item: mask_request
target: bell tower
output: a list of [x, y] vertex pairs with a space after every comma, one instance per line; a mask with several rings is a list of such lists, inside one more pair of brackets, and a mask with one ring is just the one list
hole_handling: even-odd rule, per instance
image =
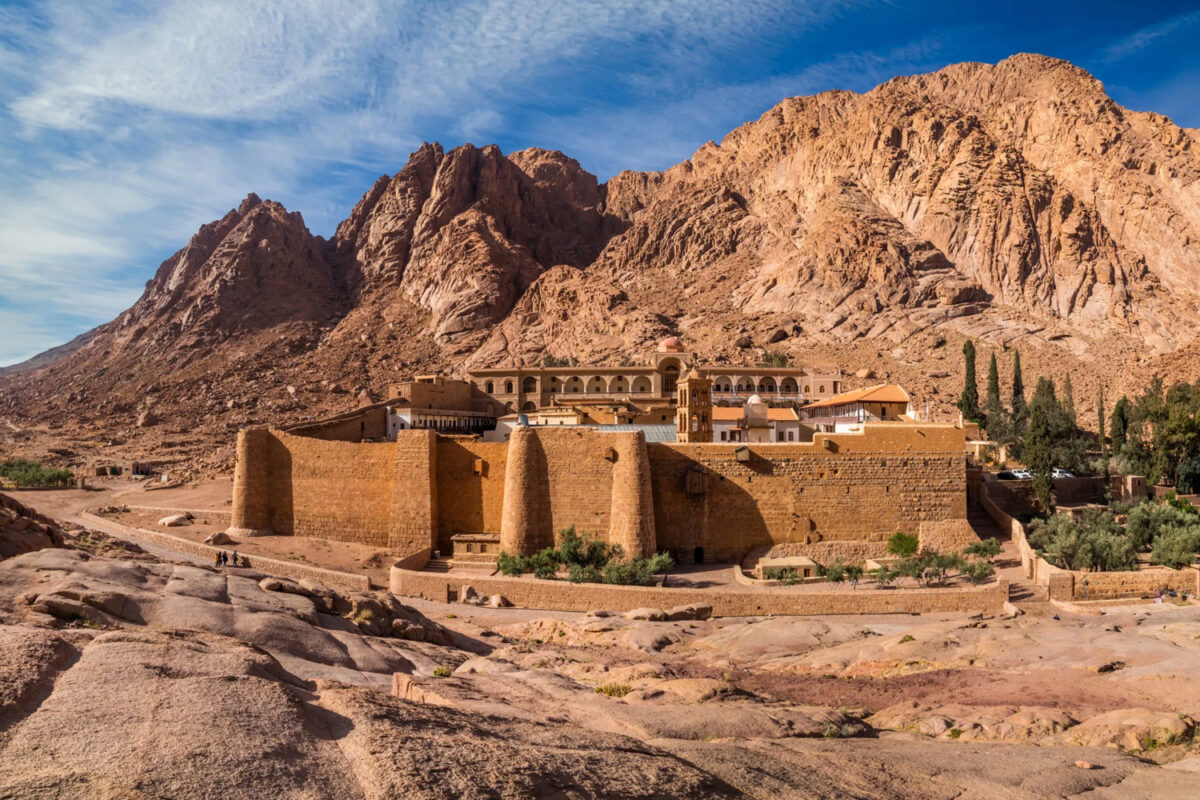
[[676, 441], [691, 443], [711, 443], [713, 439], [711, 379], [702, 377], [694, 367], [677, 384], [677, 422]]

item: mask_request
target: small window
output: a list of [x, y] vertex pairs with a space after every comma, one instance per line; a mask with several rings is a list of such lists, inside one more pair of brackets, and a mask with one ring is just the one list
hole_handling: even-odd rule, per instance
[[725, 431], [721, 431], [720, 436], [721, 441], [727, 441], [727, 432]]
[[494, 386], [493, 382], [489, 381], [485, 385], [485, 392], [489, 394], [494, 394]]
[[509, 394], [513, 392], [513, 381], [507, 381], [505, 385], [505, 392]]
[[795, 441], [795, 435], [794, 431], [788, 431], [787, 438], [788, 442]]

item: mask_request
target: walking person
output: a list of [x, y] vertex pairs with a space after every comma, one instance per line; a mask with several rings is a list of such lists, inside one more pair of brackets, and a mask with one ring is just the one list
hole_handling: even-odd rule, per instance
[[234, 567], [239, 567], [239, 556], [237, 551], [233, 551], [232, 558], [232, 562]]

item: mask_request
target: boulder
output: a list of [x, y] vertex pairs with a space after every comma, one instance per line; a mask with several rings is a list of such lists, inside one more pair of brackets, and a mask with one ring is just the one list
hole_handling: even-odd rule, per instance
[[743, 335], [736, 339], [734, 343], [735, 347], [742, 349], [747, 349], [753, 347], [753, 339], [748, 335]]
[[859, 379], [871, 379], [875, 378], [875, 372], [871, 369], [867, 368], [863, 368], [855, 372], [855, 377]]
[[190, 514], [174, 514], [163, 517], [158, 520], [158, 525], [166, 527], [180, 527], [189, 525], [192, 518]]
[[686, 605], [674, 607], [666, 611], [666, 620], [671, 621], [693, 620], [696, 619], [696, 610], [691, 606]]
[[487, 605], [493, 608], [499, 608], [512, 607], [513, 604], [505, 597], [499, 594], [496, 594], [489, 597], [488, 600]]
[[150, 427], [159, 423], [160, 422], [160, 418], [150, 410], [143, 410], [138, 416], [135, 424], [137, 428], [143, 428]]
[[480, 597], [476, 589], [469, 585], [464, 585], [459, 589], [458, 600], [462, 603], [473, 603], [478, 601]]
[[225, 545], [238, 544], [235, 540], [226, 533], [218, 531], [211, 534], [205, 538], [204, 543], [210, 545]]
[[607, 610], [597, 609], [586, 611], [586, 616], [597, 618], [605, 618], [614, 616], [613, 612]]
[[667, 618], [667, 614], [662, 609], [644, 608], [636, 608], [625, 613], [625, 618], [630, 620], [651, 621], [663, 621]]
[[774, 344], [787, 339], [789, 335], [788, 332], [782, 329], [777, 329], [769, 335], [767, 339], [767, 344]]

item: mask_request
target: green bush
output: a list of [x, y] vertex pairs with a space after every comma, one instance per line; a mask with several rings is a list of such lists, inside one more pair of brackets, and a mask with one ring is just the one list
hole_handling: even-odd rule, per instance
[[1151, 555], [1152, 563], [1176, 569], [1192, 565], [1200, 549], [1200, 525], [1194, 525], [1186, 528], [1176, 529], [1165, 532], [1155, 538]]
[[1137, 552], [1135, 548], [1135, 537], [1119, 526], [1111, 512], [1105, 509], [1088, 509], [1078, 522], [1065, 515], [1055, 514], [1045, 520], [1035, 520], [1030, 525], [1028, 539], [1030, 545], [1039, 550], [1050, 563], [1063, 569], [1079, 570], [1124, 571], [1134, 570], [1137, 566]]
[[591, 566], [587, 566], [579, 564], [571, 564], [569, 568], [568, 580], [573, 583], [598, 583], [603, 581], [603, 573], [599, 568]]
[[863, 567], [860, 565], [847, 565], [845, 568], [845, 575], [848, 581], [851, 583], [852, 587], [856, 588], [862, 578], [863, 572]]
[[846, 567], [840, 559], [836, 559], [825, 567], [823, 573], [825, 578], [832, 583], [842, 583], [846, 578]]
[[965, 555], [970, 555], [982, 558], [995, 558], [1001, 551], [1001, 545], [998, 539], [984, 539], [970, 544], [964, 551]]
[[440, 665], [434, 668], [432, 675], [435, 677], [451, 677], [452, 671], [450, 667], [444, 665]]
[[510, 577], [517, 577], [527, 571], [525, 560], [521, 555], [511, 555], [503, 551], [499, 553], [497, 561], [497, 568], [501, 574]]
[[919, 536], [904, 533], [903, 531], [897, 531], [888, 539], [887, 550], [888, 553], [902, 558], [909, 558], [915, 555], [919, 546]]
[[884, 587], [890, 586], [900, 576], [898, 572], [892, 570], [887, 565], [883, 565], [869, 573], [879, 586]]
[[972, 561], [964, 564], [963, 573], [972, 583], [977, 584], [983, 583], [990, 579], [995, 573], [994, 567], [988, 561]]
[[553, 548], [544, 548], [544, 549], [526, 558], [526, 570], [532, 572], [537, 579], [551, 579], [555, 577], [561, 564], [559, 552]]
[[0, 478], [6, 479], [18, 487], [60, 487], [69, 485], [72, 481], [74, 476], [71, 470], [45, 467], [37, 462], [24, 459], [10, 459], [0, 463]]

